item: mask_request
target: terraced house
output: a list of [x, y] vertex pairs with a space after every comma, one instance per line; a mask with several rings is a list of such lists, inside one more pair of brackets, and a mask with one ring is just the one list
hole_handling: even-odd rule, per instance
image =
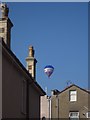
[[71, 85], [64, 89], [64, 90], [53, 95], [52, 96], [51, 98], [52, 104], [51, 103], [52, 108], [51, 110], [52, 118], [68, 118], [72, 120], [73, 119], [78, 118], [76, 119], [83, 118], [90, 118], [90, 112], [89, 103], [90, 91], [83, 89], [78, 86], [73, 84], [74, 85]]
[[45, 95], [45, 93], [38, 83], [37, 83], [35, 78], [36, 72], [35, 73], [36, 62], [37, 62], [35, 58], [34, 57], [34, 49], [31, 45], [29, 49], [29, 54], [27, 58], [26, 59], [27, 65], [27, 69], [26, 69], [15, 55], [12, 51], [10, 45], [11, 47], [11, 29], [13, 26], [12, 22], [11, 21], [8, 16], [9, 9], [6, 4], [2, 3], [0, 5], [1, 18], [0, 16], [0, 119], [9, 118], [40, 118], [40, 97], [43, 95]]
[[[47, 110], [49, 114], [48, 117], [50, 117], [51, 119], [55, 118], [59, 118], [63, 120], [65, 119], [68, 120], [77, 120], [81, 119], [82, 120], [83, 117], [84, 120], [86, 119], [90, 119], [90, 103], [89, 105], [90, 99], [89, 101], [90, 97], [90, 91], [84, 89], [74, 84], [73, 84], [69, 86], [64, 89], [65, 90], [60, 91], [56, 90], [56, 89], [52, 91], [52, 95], [50, 97], [46, 97], [46, 95], [41, 97], [42, 102], [41, 107], [42, 108], [41, 115], [42, 118], [47, 118]], [[47, 108], [46, 110], [46, 106], [47, 104]], [[44, 105], [45, 103], [45, 107]]]

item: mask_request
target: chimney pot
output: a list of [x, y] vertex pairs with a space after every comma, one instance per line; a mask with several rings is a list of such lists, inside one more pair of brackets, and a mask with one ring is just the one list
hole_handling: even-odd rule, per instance
[[30, 46], [29, 49], [29, 55], [30, 57], [34, 57], [34, 51], [33, 46]]

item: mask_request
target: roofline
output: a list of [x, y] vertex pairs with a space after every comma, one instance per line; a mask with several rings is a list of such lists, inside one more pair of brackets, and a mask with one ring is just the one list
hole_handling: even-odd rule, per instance
[[[10, 56], [10, 57], [14, 58], [14, 60], [17, 64], [22, 70], [28, 78], [29, 82], [29, 83], [33, 83], [34, 85], [40, 93], [41, 95], [45, 95], [46, 93], [45, 92], [40, 86], [32, 77], [31, 75], [26, 69], [20, 61], [15, 55], [9, 48], [5, 43], [3, 40], [4, 39], [0, 37], [1, 39], [0, 40], [0, 44], [6, 49]], [[2, 47], [2, 49], [3, 49], [3, 48]], [[30, 81], [31, 80], [33, 81]]]
[[80, 89], [90, 94], [90, 91], [88, 91], [74, 84], [71, 84], [71, 85], [67, 87], [63, 90], [58, 93], [59, 94], [60, 94], [70, 88], [74, 86], [75, 86]]

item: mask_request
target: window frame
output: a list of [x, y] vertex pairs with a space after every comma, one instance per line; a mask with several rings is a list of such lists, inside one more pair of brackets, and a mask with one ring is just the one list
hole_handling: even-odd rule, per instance
[[[76, 102], [77, 101], [77, 91], [75, 90], [70, 90], [69, 93], [69, 101], [72, 102]], [[76, 93], [71, 94], [71, 92], [76, 92]], [[74, 97], [74, 101], [73, 98], [72, 97]]]
[[[70, 111], [69, 114], [69, 116], [70, 120], [75, 119], [79, 120], [79, 111]], [[73, 113], [77, 113], [77, 116], [71, 116], [70, 114]]]
[[90, 116], [90, 112], [89, 110], [86, 114], [86, 118], [90, 118], [90, 117], [89, 114]]

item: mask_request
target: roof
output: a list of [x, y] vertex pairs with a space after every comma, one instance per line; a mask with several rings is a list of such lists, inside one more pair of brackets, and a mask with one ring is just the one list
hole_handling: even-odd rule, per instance
[[60, 94], [65, 91], [74, 86], [84, 91], [85, 92], [89, 93], [90, 95], [90, 91], [82, 88], [74, 84], [71, 84], [71, 85], [67, 87], [63, 90], [58, 93], [59, 94]]
[[21, 68], [26, 75], [27, 75], [29, 79], [28, 79], [30, 84], [33, 83], [32, 85], [34, 85], [38, 91], [39, 91], [40, 95], [45, 95], [46, 93], [45, 92], [36, 81], [32, 78], [31, 74], [30, 74], [19, 60], [15, 55], [8, 47], [3, 40], [3, 38], [0, 38], [0, 43], [2, 47], [2, 51], [4, 48], [14, 60], [19, 66], [20, 68], [21, 66]]

